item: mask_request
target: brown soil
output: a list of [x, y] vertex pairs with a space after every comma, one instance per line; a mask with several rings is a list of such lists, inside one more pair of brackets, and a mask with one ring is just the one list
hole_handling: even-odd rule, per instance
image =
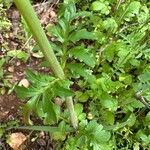
[[16, 95], [14, 93], [9, 95], [5, 94], [1, 96], [0, 97], [0, 123], [5, 122], [16, 119], [17, 118], [18, 118], [20, 106], [22, 105], [22, 102], [21, 101], [17, 99]]

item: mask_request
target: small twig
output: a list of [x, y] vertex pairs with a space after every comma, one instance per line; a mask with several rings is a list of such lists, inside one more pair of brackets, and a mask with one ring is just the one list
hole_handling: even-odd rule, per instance
[[59, 0], [54, 0], [54, 1], [50, 7], [51, 8], [55, 8], [55, 7], [59, 2]]
[[135, 98], [145, 105], [145, 107], [149, 109], [150, 111], [150, 105], [146, 99], [142, 96], [141, 95], [142, 91], [140, 91], [135, 94]]
[[49, 7], [50, 3], [51, 4], [55, 5], [59, 3], [59, 0], [49, 0], [48, 2], [44, 1], [44, 2], [33, 5], [33, 8], [42, 7], [40, 6], [45, 7]]
[[32, 37], [32, 34], [27, 40], [23, 46], [22, 49], [24, 49], [28, 44]]
[[38, 6], [43, 6], [44, 8], [44, 6], [48, 7], [50, 4], [51, 3], [53, 2], [51, 1], [46, 2], [40, 3], [33, 5], [33, 8], [40, 7]]

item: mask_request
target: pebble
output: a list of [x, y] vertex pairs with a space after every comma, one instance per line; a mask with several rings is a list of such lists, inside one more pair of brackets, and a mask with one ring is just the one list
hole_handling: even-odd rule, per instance
[[23, 79], [19, 82], [19, 86], [24, 86], [26, 88], [30, 87], [29, 86], [29, 81], [27, 79]]

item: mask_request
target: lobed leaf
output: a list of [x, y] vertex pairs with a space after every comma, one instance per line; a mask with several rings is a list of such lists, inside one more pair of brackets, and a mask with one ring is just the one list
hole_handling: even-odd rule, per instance
[[76, 58], [77, 58], [81, 61], [82, 61], [89, 66], [93, 68], [96, 64], [96, 60], [92, 52], [90, 52], [90, 50], [85, 48], [81, 46], [79, 46], [72, 48], [69, 52], [70, 54]]
[[73, 42], [74, 43], [80, 40], [86, 39], [89, 40], [96, 40], [97, 38], [95, 33], [91, 32], [89, 32], [85, 29], [80, 29], [82, 30], [78, 30], [74, 32], [70, 35], [69, 40]]

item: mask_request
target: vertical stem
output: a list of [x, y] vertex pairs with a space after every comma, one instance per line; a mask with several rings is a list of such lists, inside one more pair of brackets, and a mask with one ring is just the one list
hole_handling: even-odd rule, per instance
[[70, 119], [72, 124], [75, 129], [79, 128], [78, 127], [78, 120], [76, 114], [74, 110], [74, 107], [72, 101], [72, 97], [67, 97], [66, 100], [66, 104], [70, 115]]
[[[31, 31], [37, 42], [40, 48], [46, 59], [49, 63], [50, 67], [55, 75], [57, 77], [61, 79], [65, 79], [65, 75], [62, 68], [61, 67], [55, 55], [49, 42], [43, 29], [40, 24], [39, 20], [32, 6], [29, 1], [30, 0], [14, 0], [15, 3], [18, 9], [24, 18]], [[72, 126], [75, 128], [77, 128], [78, 124], [76, 114], [75, 115], [73, 104], [72, 97], [68, 97], [67, 99], [66, 97], [66, 102], [68, 109], [70, 113], [71, 123], [72, 121]]]

